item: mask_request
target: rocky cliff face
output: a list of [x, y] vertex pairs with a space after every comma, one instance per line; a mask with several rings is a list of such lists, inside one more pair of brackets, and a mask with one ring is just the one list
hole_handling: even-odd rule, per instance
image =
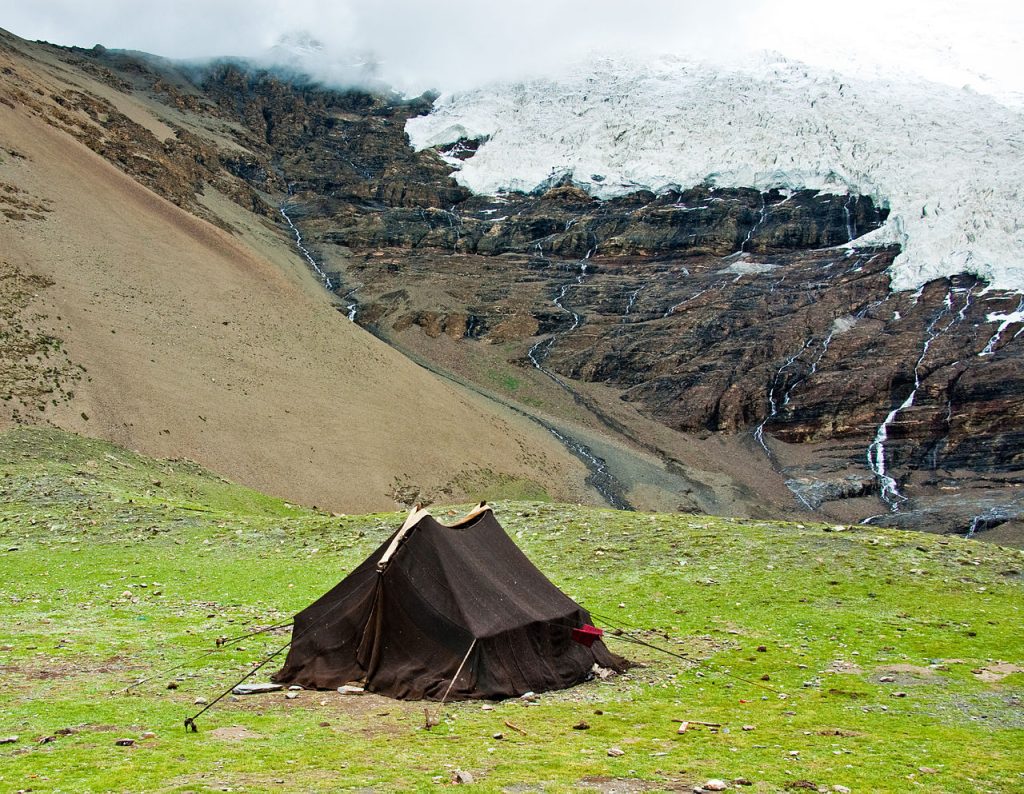
[[[697, 187], [661, 195], [643, 192], [600, 202], [570, 184], [553, 183], [537, 194], [472, 195], [449, 178], [450, 167], [433, 151], [413, 152], [403, 131], [406, 119], [428, 111], [432, 96], [413, 99], [355, 91], [339, 92], [228, 62], [190, 70], [99, 51], [68, 53], [165, 103], [220, 122], [220, 146], [180, 131], [142, 166], [116, 143], [126, 141], [87, 99], [69, 98], [74, 108], [110, 130], [94, 147], [184, 206], [207, 212], [196, 199], [206, 183], [269, 218], [283, 202], [313, 255], [364, 328], [516, 400], [547, 382], [607, 432], [656, 452], [671, 467], [673, 442], [650, 430], [649, 419], [671, 433], [701, 437], [720, 433], [741, 441], [751, 466], [782, 475], [793, 493], [793, 507], [844, 521], [870, 520], [938, 531], [976, 532], [1015, 520], [1024, 509], [1024, 354], [1020, 323], [999, 321], [1020, 308], [1018, 295], [989, 290], [972, 276], [932, 281], [917, 293], [891, 292], [886, 270], [898, 252], [893, 248], [851, 250], [844, 245], [885, 222], [886, 210], [865, 197]], [[460, 141], [444, 153], [471, 158], [477, 141]]]

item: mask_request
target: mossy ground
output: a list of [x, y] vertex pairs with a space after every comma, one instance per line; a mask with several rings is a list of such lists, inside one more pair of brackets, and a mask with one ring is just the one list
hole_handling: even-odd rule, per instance
[[[106, 444], [51, 431], [23, 429], [0, 436], [0, 734], [19, 738], [0, 747], [0, 791], [429, 790], [450, 783], [455, 769], [471, 772], [477, 790], [686, 790], [714, 776], [745, 792], [843, 786], [855, 791], [1024, 791], [1024, 694], [1022, 612], [1024, 553], [975, 542], [877, 529], [629, 513], [532, 502], [497, 503], [498, 520], [553, 581], [610, 624], [640, 628], [638, 636], [690, 657], [691, 664], [611, 637], [610, 647], [644, 664], [626, 675], [542, 696], [537, 703], [449, 704], [436, 728], [424, 730], [424, 704], [308, 691], [289, 701], [280, 693], [223, 701], [199, 719], [199, 734], [182, 730], [196, 697], [213, 698], [289, 637], [286, 629], [237, 642], [204, 657], [216, 639], [286, 620], [341, 578], [401, 522], [400, 514], [337, 517], [296, 507], [228, 483], [187, 462], [154, 462]], [[124, 694], [127, 684], [188, 660], [190, 664]], [[691, 720], [691, 730], [678, 735], [676, 720]]]

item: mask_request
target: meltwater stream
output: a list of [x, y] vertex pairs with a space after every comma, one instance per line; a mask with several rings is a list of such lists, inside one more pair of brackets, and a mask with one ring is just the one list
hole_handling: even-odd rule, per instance
[[[578, 329], [583, 322], [583, 317], [564, 302], [571, 288], [581, 286], [588, 274], [588, 261], [596, 249], [591, 248], [579, 262], [579, 270], [576, 278], [560, 286], [552, 302], [562, 312], [571, 316], [572, 321], [567, 329], [553, 333], [535, 343], [527, 352], [527, 357], [535, 369], [542, 373], [578, 400], [580, 396], [555, 373], [543, 365], [558, 338]], [[570, 452], [584, 463], [591, 473], [587, 481], [609, 504], [618, 509], [633, 509], [622, 495], [623, 490], [621, 485], [608, 469], [607, 462], [586, 445], [568, 436], [546, 423], [542, 423]], [[540, 242], [537, 247], [543, 257]], [[571, 227], [571, 220], [566, 228]]]
[[937, 327], [941, 319], [953, 313], [954, 292], [950, 291], [943, 302], [943, 306], [926, 328], [925, 339], [914, 367], [914, 386], [904, 400], [890, 411], [878, 428], [874, 438], [867, 451], [867, 460], [869, 467], [879, 482], [879, 496], [889, 507], [891, 512], [898, 512], [900, 504], [908, 499], [900, 491], [897, 481], [888, 473], [888, 461], [886, 455], [886, 444], [890, 427], [900, 413], [912, 407], [921, 385], [921, 369], [933, 342], [957, 322], [960, 315], [955, 316], [942, 328]]
[[[286, 205], [282, 204], [279, 208], [279, 212], [286, 221], [295, 238], [295, 244], [297, 248], [317, 276], [323, 286], [330, 292], [334, 293], [338, 286], [322, 268], [316, 260], [311, 251], [304, 245], [302, 235], [286, 209]], [[358, 306], [353, 296], [357, 288], [354, 288], [341, 297], [346, 306], [346, 315], [350, 322], [355, 322]]]

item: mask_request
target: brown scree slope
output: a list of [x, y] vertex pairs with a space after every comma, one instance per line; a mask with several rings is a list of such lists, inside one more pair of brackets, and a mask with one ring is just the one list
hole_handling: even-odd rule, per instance
[[[242, 482], [291, 499], [342, 510], [360, 511], [393, 507], [396, 487], [407, 494], [419, 488], [459, 496], [506, 478], [541, 482], [554, 498], [585, 499], [584, 468], [541, 427], [436, 378], [350, 322], [332, 305], [281, 234], [230, 202], [220, 202], [239, 234], [233, 236], [165, 201], [41, 117], [17, 95], [28, 81], [39, 86], [34, 100], [46, 103], [70, 71], [31, 48], [29, 56], [5, 47], [0, 65], [18, 74], [17, 90], [4, 91], [0, 112], [0, 184], [30, 210], [14, 209], [0, 217], [0, 257], [5, 271], [33, 285], [53, 283], [39, 289], [26, 322], [63, 341], [63, 351], [73, 364], [53, 377], [75, 396], [64, 400], [59, 389], [17, 415], [114, 441], [159, 457], [187, 456]], [[6, 399], [0, 425], [10, 425], [16, 400]], [[77, 87], [105, 89], [73, 73]], [[8, 399], [15, 387], [4, 383]]]

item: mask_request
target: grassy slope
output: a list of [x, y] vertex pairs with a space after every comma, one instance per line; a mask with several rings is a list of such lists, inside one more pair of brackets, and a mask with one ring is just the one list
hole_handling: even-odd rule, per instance
[[[754, 781], [748, 791], [777, 791], [798, 781], [863, 790], [1000, 791], [1023, 790], [1024, 673], [987, 683], [975, 672], [1002, 660], [1024, 665], [1021, 625], [1023, 553], [961, 540], [864, 528], [735, 521], [699, 516], [631, 514], [539, 503], [499, 503], [497, 516], [543, 571], [597, 614], [679, 638], [672, 648], [708, 662], [692, 666], [613, 639], [610, 645], [647, 665], [623, 677], [541, 697], [539, 704], [452, 704], [438, 727], [425, 732], [421, 704], [307, 691], [288, 701], [280, 693], [221, 703], [199, 720], [200, 734], [186, 734], [181, 727], [197, 696], [211, 697], [246, 671], [254, 659], [287, 641], [287, 632], [241, 641], [125, 695], [110, 692], [212, 648], [214, 638], [286, 619], [342, 577], [400, 522], [399, 515], [335, 516], [303, 510], [227, 483], [190, 463], [152, 461], [109, 445], [47, 430], [20, 430], [0, 436], [0, 735], [18, 735], [17, 743], [0, 745], [0, 789], [40, 791], [338, 789], [415, 790], [449, 782], [454, 768], [472, 771], [480, 791], [525, 783], [566, 791], [585, 780], [624, 779], [616, 790], [673, 789], [714, 777]], [[674, 718], [722, 723], [724, 730], [694, 729], [678, 736]], [[252, 738], [231, 738], [234, 725], [245, 729]], [[124, 736], [137, 739], [134, 747], [114, 746]]]

